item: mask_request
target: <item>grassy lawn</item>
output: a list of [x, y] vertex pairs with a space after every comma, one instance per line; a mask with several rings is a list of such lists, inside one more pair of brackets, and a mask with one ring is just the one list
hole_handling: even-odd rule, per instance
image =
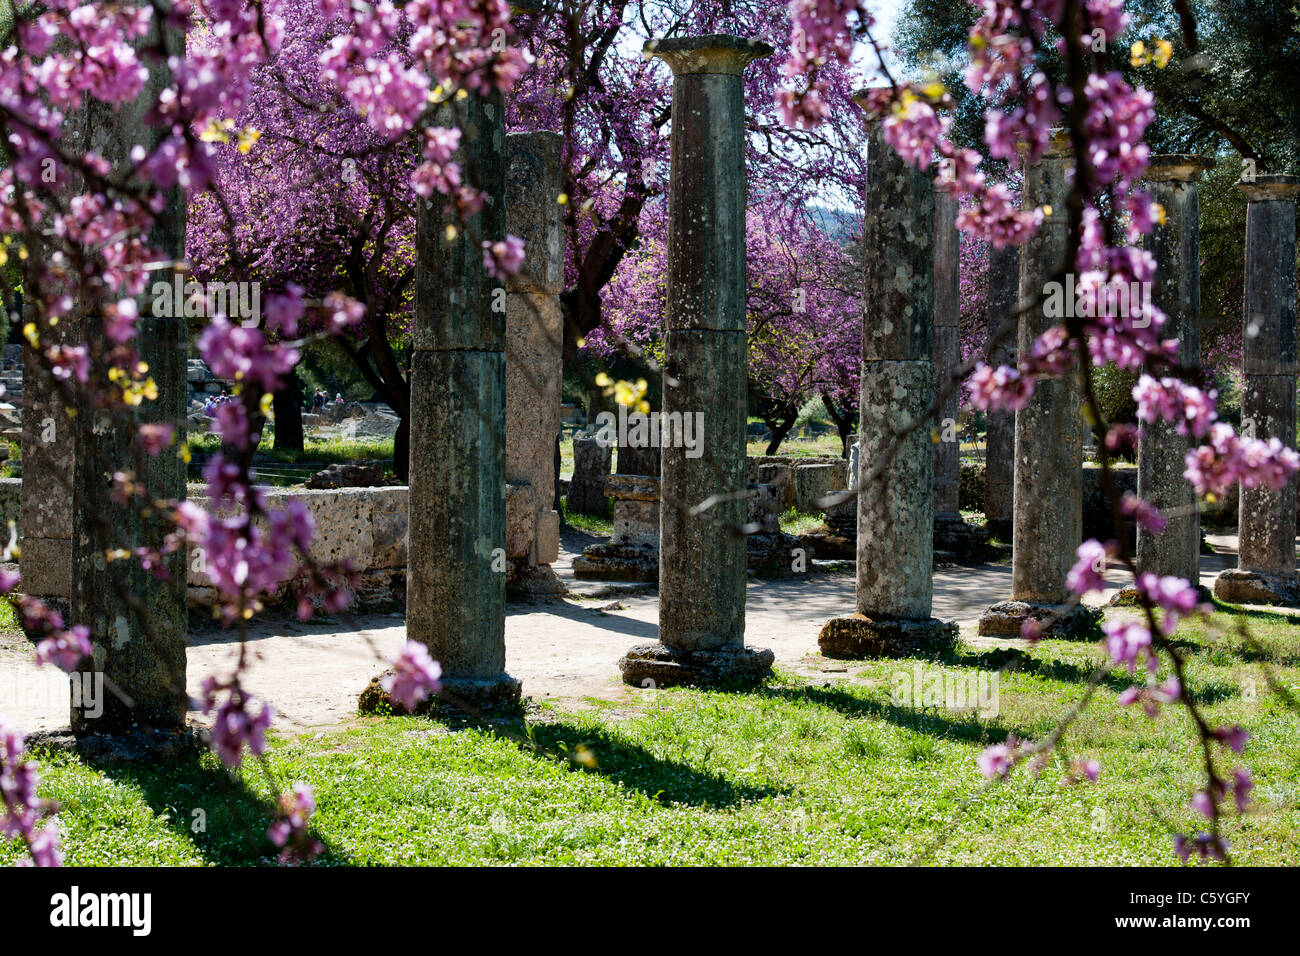
[[[318, 438], [307, 436], [304, 442], [304, 450], [300, 452], [268, 447], [268, 441], [258, 447], [258, 455], [283, 463], [294, 463], [302, 461], [334, 463], [368, 459], [391, 459], [394, 454], [394, 442], [392, 438], [382, 438], [346, 440], [338, 438]], [[188, 433], [187, 440], [192, 452], [215, 452], [221, 447], [217, 435]]]
[[570, 512], [568, 508], [567, 497], [561, 499], [561, 511], [563, 522], [585, 533], [596, 536], [610, 537], [613, 533], [613, 522], [612, 517], [600, 517]]
[[[842, 683], [807, 683], [786, 674], [756, 693], [660, 691], [645, 694], [635, 712], [592, 700], [577, 714], [546, 707], [492, 730], [412, 718], [370, 718], [353, 730], [273, 741], [267, 763], [281, 779], [309, 781], [318, 795], [317, 834], [329, 847], [322, 862], [341, 864], [624, 864], [908, 863], [928, 852], [931, 862], [983, 864], [1173, 864], [1170, 833], [1199, 826], [1186, 802], [1198, 783], [1198, 755], [1184, 713], [1172, 709], [1153, 720], [1115, 700], [1130, 678], [1119, 671], [1105, 676], [1087, 713], [1064, 738], [1067, 755], [1097, 758], [1104, 769], [1095, 785], [1064, 785], [1060, 761], [1037, 779], [1022, 769], [1008, 782], [985, 789], [973, 758], [989, 742], [1042, 735], [1083, 694], [1101, 653], [1093, 644], [1046, 642], [1028, 652], [966, 650], [930, 666], [954, 673], [981, 669], [1001, 671], [997, 717], [896, 707], [889, 696], [897, 673], [911, 672], [916, 660], [849, 663]], [[229, 776], [210, 755], [165, 766], [93, 768], [63, 754], [43, 759], [44, 795], [60, 801], [68, 863], [199, 864], [269, 863], [267, 784], [257, 763]], [[1238, 864], [1295, 865], [1300, 855], [1300, 717], [1270, 692], [1262, 676], [1266, 662], [1292, 692], [1300, 690], [1300, 630], [1276, 616], [1219, 612], [1210, 626], [1189, 623], [1178, 634], [1191, 660], [1192, 688], [1214, 723], [1242, 723], [1254, 736], [1242, 759], [1255, 773], [1258, 810], [1227, 825]], [[1246, 619], [1267, 649], [1262, 655], [1243, 646], [1232, 629]], [[205, 811], [205, 830], [193, 832], [196, 808]], [[0, 863], [13, 859], [13, 849], [0, 846]]]

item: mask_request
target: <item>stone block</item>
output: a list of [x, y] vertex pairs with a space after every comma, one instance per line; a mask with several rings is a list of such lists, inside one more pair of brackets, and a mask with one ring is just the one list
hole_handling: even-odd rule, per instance
[[533, 560], [534, 565], [550, 564], [558, 560], [560, 544], [560, 516], [558, 512], [548, 508], [537, 512], [535, 530]]
[[846, 468], [839, 469], [840, 475], [836, 474], [837, 470], [835, 464], [816, 464], [795, 468], [795, 508], [801, 513], [816, 514], [822, 511], [821, 501], [834, 489], [845, 487], [847, 475]]

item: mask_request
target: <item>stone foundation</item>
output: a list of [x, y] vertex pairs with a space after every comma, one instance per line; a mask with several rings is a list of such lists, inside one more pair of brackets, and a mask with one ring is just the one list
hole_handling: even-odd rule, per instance
[[618, 474], [605, 478], [604, 495], [613, 500], [613, 534], [610, 541], [589, 546], [573, 562], [574, 576], [583, 579], [656, 583], [659, 575], [659, 479], [647, 476]]
[[1222, 601], [1237, 604], [1269, 604], [1291, 606], [1300, 606], [1300, 576], [1234, 569], [1230, 569], [1219, 573], [1214, 584], [1214, 596]]
[[635, 687], [650, 688], [688, 685], [707, 687], [752, 686], [770, 676], [774, 655], [771, 650], [742, 647], [731, 647], [712, 650], [678, 650], [659, 643], [633, 645], [618, 662], [624, 682]]
[[410, 711], [390, 698], [380, 684], [381, 678], [392, 671], [385, 671], [383, 675], [373, 678], [358, 697], [358, 711], [363, 714], [385, 715], [395, 713], [428, 716], [449, 712], [488, 716], [518, 715], [521, 711], [522, 682], [504, 674], [493, 680], [455, 679], [442, 679], [442, 692], [427, 698]]
[[944, 621], [934, 618], [917, 620], [905, 619], [873, 619], [859, 613], [851, 616], [830, 619], [818, 634], [818, 646], [824, 656], [841, 659], [859, 659], [919, 656], [938, 656], [955, 650], [959, 640], [959, 628], [955, 621]]
[[934, 548], [936, 562], [945, 558], [961, 560], [985, 557], [989, 549], [990, 533], [985, 526], [966, 521], [960, 513], [936, 513], [934, 521]]
[[990, 606], [980, 619], [978, 633], [982, 636], [1018, 638], [1022, 636], [1022, 626], [1025, 620], [1031, 618], [1039, 622], [1043, 638], [1090, 639], [1098, 636], [1102, 611], [1082, 605], [1052, 604], [1018, 601], [1003, 601]]

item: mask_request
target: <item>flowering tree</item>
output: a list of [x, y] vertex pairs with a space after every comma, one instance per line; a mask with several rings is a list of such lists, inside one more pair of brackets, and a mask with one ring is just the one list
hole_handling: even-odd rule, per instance
[[[130, 465], [116, 464], [109, 488], [87, 484], [81, 507], [96, 516], [126, 509], [141, 522], [99, 557], [165, 577], [182, 548], [202, 553], [224, 620], [241, 629], [268, 596], [293, 586], [302, 616], [347, 605], [347, 565], [319, 566], [310, 559], [311, 520], [301, 507], [271, 508], [253, 476], [252, 441], [306, 338], [354, 329], [379, 303], [356, 298], [366, 285], [319, 281], [319, 316], [308, 316], [308, 288], [289, 279], [284, 244], [267, 237], [246, 244], [242, 233], [264, 210], [229, 193], [247, 188], [274, 201], [283, 191], [218, 171], [223, 138], [252, 155], [261, 130], [238, 124], [254, 107], [259, 69], [273, 71], [284, 44], [306, 66], [312, 58], [293, 44], [296, 29], [328, 24], [330, 40], [314, 59], [316, 77], [296, 91], [325, 112], [323, 151], [378, 165], [387, 145], [407, 143], [416, 154], [408, 181], [415, 194], [470, 217], [485, 201], [452, 158], [463, 134], [434, 120], [450, 98], [506, 92], [522, 76], [530, 57], [510, 42], [509, 11], [503, 0], [413, 0], [403, 6], [320, 0], [305, 9], [282, 0], [153, 0], [149, 3], [46, 1], [0, 6], [0, 231], [36, 315], [22, 330], [67, 407], [89, 409], [107, 428], [79, 426], [87, 444], [130, 441]], [[750, 168], [764, 170], [762, 192], [797, 203], [836, 176], [852, 187], [861, 128], [844, 99], [855, 42], [875, 47], [870, 14], [859, 0], [793, 0], [788, 15], [772, 3], [579, 3], [558, 0], [528, 29], [539, 68], [513, 107], [567, 134], [570, 326], [583, 335], [601, 322], [600, 295], [641, 233], [643, 213], [662, 186], [666, 93], [644, 62], [611, 55], [636, 30], [662, 36], [717, 30], [768, 34], [789, 27], [781, 57], [753, 69], [749, 92], [775, 103], [750, 117]], [[1159, 214], [1137, 184], [1146, 165], [1153, 101], [1108, 62], [1130, 23], [1118, 0], [981, 0], [967, 43], [966, 87], [979, 98], [987, 158], [1012, 164], [1041, 157], [1053, 126], [1064, 125], [1078, 161], [1069, 195], [1066, 265], [1092, 289], [1150, 280], [1155, 264], [1135, 243]], [[1300, 458], [1279, 443], [1244, 439], [1216, 417], [1215, 396], [1183, 381], [1171, 345], [1158, 337], [1163, 318], [1154, 307], [1135, 324], [1116, 316], [1073, 317], [1043, 335], [1014, 367], [968, 366], [971, 402], [981, 408], [1015, 409], [1043, 379], [1077, 373], [1100, 443], [1105, 486], [1112, 488], [1109, 452], [1131, 438], [1131, 429], [1107, 424], [1092, 386], [1092, 366], [1109, 362], [1141, 374], [1134, 395], [1142, 421], [1167, 420], [1203, 443], [1188, 455], [1186, 475], [1200, 494], [1221, 494], [1236, 482], [1277, 487], [1300, 468]], [[225, 446], [205, 468], [210, 511], [160, 493], [143, 463], [173, 454], [180, 424], [143, 413], [157, 408], [141, 303], [154, 273], [175, 268], [176, 211], [206, 193], [226, 239], [209, 238], [214, 268], [235, 282], [261, 281], [260, 255], [275, 275], [259, 327], [243, 326], [219, 310], [206, 321], [196, 347], [215, 373], [240, 384], [237, 400], [223, 405], [214, 425]], [[1192, 803], [1209, 820], [1205, 832], [1178, 839], [1180, 856], [1227, 857], [1221, 826], [1227, 806], [1245, 807], [1252, 780], [1234, 758], [1248, 743], [1241, 727], [1211, 727], [1188, 688], [1174, 628], [1201, 608], [1192, 582], [1141, 574], [1123, 541], [1083, 543], [1069, 585], [1080, 594], [1100, 586], [1099, 565], [1112, 559], [1134, 572], [1143, 618], [1108, 624], [1104, 649], [1114, 664], [1151, 675], [1122, 696], [1152, 712], [1174, 703], [1191, 715], [1206, 779]], [[985, 174], [980, 153], [952, 142], [942, 86], [899, 84], [882, 64], [867, 106], [897, 153], [922, 169], [939, 160], [938, 185], [964, 200], [957, 225], [974, 239], [999, 245], [1022, 243], [1041, 225], [1042, 211], [1021, 209], [1007, 186]], [[25, 843], [37, 863], [58, 863], [57, 833], [18, 735], [0, 728], [0, 829]], [[272, 710], [245, 690], [243, 657], [230, 673], [206, 680], [201, 693], [217, 756], [230, 767], [263, 750]], [[18, 598], [41, 664], [74, 672], [106, 649], [106, 637], [29, 598]], [[271, 838], [287, 861], [308, 858], [320, 848], [308, 831], [314, 796], [297, 786], [278, 788]], [[437, 688], [439, 672], [420, 645], [407, 644], [383, 686], [408, 707]], [[980, 769], [998, 780], [1024, 761], [1042, 765], [1086, 697], [1045, 739], [990, 747]], [[483, 242], [482, 268], [498, 279], [521, 264], [520, 243], [503, 235]], [[782, 260], [808, 232], [755, 236], [756, 255]], [[1149, 505], [1129, 499], [1113, 506], [1156, 531], [1163, 520]], [[275, 156], [292, 156], [293, 115], [276, 122]], [[1179, 3], [1181, 42], [1195, 55], [1198, 25]], [[383, 243], [367, 251], [366, 268], [381, 271], [390, 261]], [[140, 604], [118, 576], [108, 577], [123, 608]], [[367, 188], [357, 188], [338, 211], [366, 210]], [[60, 342], [58, 323], [75, 318], [83, 334]], [[776, 327], [785, 306], [756, 317]], [[5, 573], [0, 589], [13, 595], [20, 582]], [[178, 43], [185, 28], [195, 34], [187, 52]]]
[[[841, 408], [856, 408], [857, 377], [861, 354], [860, 291], [854, 259], [841, 243], [814, 224], [785, 214], [773, 203], [752, 208], [746, 221], [748, 365], [749, 396], [771, 432], [767, 454], [774, 454], [797, 421], [801, 406], [817, 393], [832, 396]], [[651, 364], [662, 358], [663, 309], [666, 301], [666, 229], [660, 201], [649, 210], [638, 247], [622, 261], [604, 296], [607, 321], [585, 339], [584, 347], [605, 359], [625, 351], [645, 356]]]
[[[349, 26], [346, 17], [325, 18], [314, 0], [289, 0], [281, 8], [286, 30], [274, 55], [250, 74], [248, 95], [240, 113], [202, 131], [215, 159], [214, 189], [199, 195], [192, 205], [187, 247], [197, 278], [220, 279], [244, 266], [274, 291], [298, 286], [308, 298], [318, 300], [338, 288], [366, 307], [364, 320], [335, 339], [367, 381], [399, 417], [394, 459], [398, 477], [405, 478], [408, 461], [409, 389], [404, 349], [409, 343], [415, 251], [413, 207], [417, 196], [413, 182], [420, 130], [413, 128], [396, 138], [389, 129], [377, 130], [349, 103], [338, 83], [321, 76], [320, 58]], [[306, 332], [322, 327], [318, 313], [303, 325]], [[199, 34], [191, 46], [213, 42], [211, 35]], [[235, 232], [225, 228], [230, 216], [241, 225]], [[397, 37], [383, 48], [388, 55], [397, 50]]]
[[[1067, 203], [1067, 242], [1061, 273], [1076, 272], [1082, 289], [1152, 280], [1156, 262], [1136, 244], [1160, 213], [1138, 185], [1150, 152], [1142, 137], [1154, 119], [1153, 96], [1111, 67], [1111, 50], [1140, 59], [1146, 47], [1120, 45], [1131, 20], [1119, 0], [980, 0], [966, 43], [965, 89], [980, 101], [986, 157], [1012, 165], [1040, 159], [1056, 126], [1065, 128], [1076, 160]], [[1093, 388], [1093, 367], [1110, 363], [1141, 375], [1133, 393], [1141, 421], [1165, 420], [1204, 443], [1187, 454], [1186, 476], [1199, 494], [1220, 495], [1235, 483], [1281, 487], [1300, 467], [1300, 456], [1276, 439], [1265, 442], [1243, 437], [1217, 418], [1214, 395], [1184, 381], [1177, 365], [1177, 341], [1159, 338], [1164, 315], [1151, 304], [1136, 316], [1070, 317], [1044, 333], [1014, 367], [992, 368], [977, 360], [963, 369], [974, 406], [1004, 410], [1022, 407], [1039, 380], [1077, 373], [1101, 451], [1103, 485], [1112, 499], [1116, 526], [1125, 513], [1156, 533], [1165, 521], [1149, 504], [1115, 495], [1110, 453], [1132, 440], [1132, 427], [1108, 424]], [[1141, 664], [1149, 677], [1122, 695], [1124, 704], [1141, 703], [1151, 714], [1170, 702], [1187, 709], [1200, 742], [1206, 784], [1191, 803], [1209, 821], [1205, 832], [1175, 838], [1178, 856], [1226, 859], [1228, 849], [1220, 828], [1228, 799], [1244, 810], [1252, 783], [1247, 769], [1230, 765], [1249, 737], [1240, 727], [1211, 727], [1185, 684], [1185, 659], [1172, 637], [1180, 619], [1202, 611], [1194, 582], [1140, 573], [1124, 540], [1082, 544], [1067, 585], [1079, 595], [1105, 586], [1099, 572], [1110, 560], [1134, 574], [1143, 619], [1106, 624], [1105, 648], [1111, 660], [1134, 674]], [[938, 160], [937, 186], [962, 200], [957, 226], [970, 237], [1000, 246], [1023, 243], [1042, 223], [1042, 210], [1017, 208], [1007, 187], [982, 172], [982, 153], [951, 141], [952, 117], [940, 111], [952, 102], [941, 84], [900, 84], [880, 61], [881, 84], [870, 91], [866, 107], [883, 125], [885, 139], [906, 161], [923, 170]], [[859, 0], [792, 0], [793, 31], [802, 39], [785, 70], [788, 81], [779, 98], [788, 122], [813, 127], [828, 114], [823, 73], [835, 64], [847, 64], [858, 39], [879, 50], [870, 12]], [[1009, 741], [985, 751], [979, 766], [988, 777], [1001, 780], [1023, 761], [1040, 768], [1081, 708], [1080, 704], [1050, 734], [1036, 742]], [[1198, 49], [1197, 24], [1185, 5], [1176, 5], [1181, 36], [1190, 54]], [[1030, 620], [1024, 635], [1036, 640], [1040, 627]], [[1171, 675], [1159, 684], [1153, 679], [1163, 663]], [[878, 478], [878, 467], [863, 476], [863, 484]], [[1156, 58], [1169, 61], [1167, 43]]]
[[831, 120], [817, 130], [791, 128], [781, 122], [773, 101], [781, 61], [791, 53], [788, 16], [783, 4], [756, 0], [703, 3], [692, 0], [557, 0], [519, 27], [537, 66], [520, 80], [507, 110], [512, 128], [562, 130], [565, 144], [565, 200], [568, 260], [564, 295], [567, 349], [605, 324], [607, 313], [620, 325], [625, 300], [615, 291], [612, 305], [605, 295], [622, 262], [663, 219], [655, 204], [666, 192], [669, 163], [667, 134], [671, 117], [671, 85], [665, 65], [639, 55], [645, 39], [723, 33], [764, 38], [777, 46], [776, 56], [753, 63], [744, 75], [747, 139], [746, 166], [753, 197], [781, 197], [785, 215], [807, 219], [811, 201], [837, 197], [845, 205], [861, 192], [863, 126], [849, 99], [852, 89], [847, 69], [829, 68], [825, 95], [837, 107]]
[[[435, 110], [449, 98], [508, 89], [527, 65], [527, 57], [509, 44], [509, 8], [498, 0], [418, 0], [399, 9], [386, 2], [360, 7], [324, 0], [299, 22], [294, 8], [277, 0], [86, 4], [55, 1], [16, 5], [13, 25], [0, 21], [1, 230], [7, 250], [23, 262], [23, 288], [36, 313], [23, 332], [69, 407], [92, 409], [111, 426], [94, 434], [126, 437], [143, 457], [171, 455], [180, 424], [140, 416], [160, 392], [142, 355], [142, 301], [154, 271], [175, 268], [165, 241], [174, 241], [178, 189], [219, 209], [226, 240], [209, 239], [233, 282], [262, 281], [257, 267], [235, 236], [259, 217], [255, 200], [271, 194], [247, 179], [216, 178], [214, 141], [231, 139], [250, 152], [260, 131], [234, 123], [251, 108], [257, 70], [274, 65], [290, 24], [334, 23], [338, 31], [314, 60], [322, 95], [315, 105], [363, 116], [373, 139], [356, 143], [361, 158], [367, 149], [413, 136], [421, 149], [410, 175], [413, 190], [466, 215], [484, 203], [451, 160], [461, 131], [434, 125]], [[109, 489], [89, 484], [79, 507], [95, 515], [123, 508], [148, 518], [136, 528], [166, 523], [166, 534], [138, 532], [101, 556], [165, 576], [176, 552], [195, 547], [220, 598], [219, 614], [241, 628], [265, 598], [291, 584], [298, 589], [300, 615], [311, 615], [314, 595], [334, 610], [349, 602], [347, 565], [318, 566], [308, 557], [313, 523], [301, 506], [270, 509], [250, 467], [254, 438], [308, 331], [304, 286], [282, 280], [283, 249], [272, 247], [265, 259], [277, 289], [265, 298], [260, 328], [238, 324], [218, 308], [198, 336], [197, 349], [216, 375], [238, 383], [237, 400], [221, 406], [214, 425], [224, 445], [204, 471], [212, 510], [164, 496], [150, 486], [151, 470], [119, 465]], [[36, 799], [36, 777], [18, 738], [6, 728], [0, 758], [1, 827], [27, 844], [36, 863], [58, 863], [57, 828], [39, 823], [49, 809]], [[259, 755], [273, 712], [243, 689], [243, 654], [233, 673], [204, 681], [202, 707], [213, 716], [212, 743], [224, 763], [237, 766], [246, 747]], [[73, 624], [37, 600], [19, 597], [26, 627], [39, 638], [37, 660], [70, 671], [85, 667], [106, 636]], [[318, 849], [305, 830], [314, 801], [305, 786], [279, 797], [279, 817], [269, 836], [293, 860]], [[415, 700], [436, 688], [437, 671], [408, 646], [390, 682], [399, 699]], [[337, 333], [362, 321], [366, 305], [323, 282], [318, 335]], [[496, 276], [518, 268], [522, 253], [517, 241], [484, 242], [483, 268]], [[74, 311], [83, 331], [77, 342], [60, 342], [53, 330]], [[117, 575], [107, 577], [123, 607], [140, 608]], [[294, 127], [288, 116], [277, 148], [285, 150]], [[12, 595], [20, 581], [6, 573], [0, 587]], [[180, 42], [188, 27], [196, 39], [183, 54]], [[107, 156], [85, 147], [98, 139], [109, 147]], [[121, 129], [118, 141], [101, 134]]]

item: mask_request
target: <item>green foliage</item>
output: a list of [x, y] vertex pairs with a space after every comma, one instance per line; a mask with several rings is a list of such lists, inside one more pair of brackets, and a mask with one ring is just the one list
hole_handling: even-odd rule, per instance
[[1108, 423], [1136, 423], [1136, 403], [1132, 396], [1132, 390], [1137, 381], [1137, 373], [1131, 370], [1119, 369], [1113, 364], [1092, 368], [1093, 384], [1094, 390], [1103, 413]]

